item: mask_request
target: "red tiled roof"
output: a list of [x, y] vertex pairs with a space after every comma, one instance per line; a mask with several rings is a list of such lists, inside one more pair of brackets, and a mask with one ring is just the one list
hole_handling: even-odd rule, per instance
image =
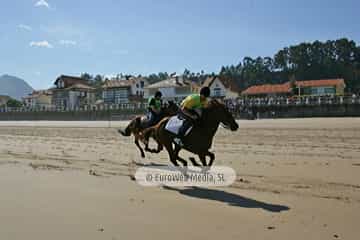
[[296, 81], [296, 85], [299, 87], [312, 87], [329, 86], [333, 86], [344, 85], [344, 79], [323, 79], [321, 80], [314, 80], [300, 81]]
[[[252, 86], [243, 91], [242, 94], [249, 95], [271, 94], [288, 93], [290, 93], [291, 89], [290, 82], [287, 82], [283, 84], [269, 84]], [[296, 81], [295, 83], [297, 87], [315, 87], [328, 86], [332, 86], [345, 85], [344, 80], [345, 79], [325, 79], [321, 80], [314, 80], [300, 81]]]
[[280, 84], [276, 84], [270, 85], [272, 84], [260, 85], [252, 86], [243, 91], [242, 94], [248, 95], [267, 94], [286, 93], [290, 93], [291, 90], [289, 81], [288, 83]]

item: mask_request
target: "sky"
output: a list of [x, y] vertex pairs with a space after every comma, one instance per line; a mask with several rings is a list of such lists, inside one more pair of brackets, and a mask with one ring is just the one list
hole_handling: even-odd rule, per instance
[[354, 40], [358, 45], [360, 41], [360, 1], [353, 0], [204, 0], [49, 0], [0, 0], [0, 75], [7, 74], [24, 78], [34, 89], [44, 89], [52, 86], [57, 76], [64, 74], [77, 76], [84, 72], [93, 74], [110, 75], [120, 73], [145, 75], [162, 71], [182, 73], [186, 68], [194, 72], [218, 72], [223, 65], [238, 64], [244, 57], [271, 56], [284, 47], [304, 42], [311, 42], [317, 40], [332, 40], [345, 37]]

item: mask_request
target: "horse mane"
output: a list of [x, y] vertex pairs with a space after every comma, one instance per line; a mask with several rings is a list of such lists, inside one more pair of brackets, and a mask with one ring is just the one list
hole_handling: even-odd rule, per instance
[[216, 99], [211, 99], [208, 103], [206, 108], [210, 108], [222, 106], [225, 107], [225, 105], [223, 103]]

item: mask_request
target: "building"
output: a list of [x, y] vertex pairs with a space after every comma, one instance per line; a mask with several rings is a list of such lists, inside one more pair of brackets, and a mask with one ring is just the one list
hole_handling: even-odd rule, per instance
[[344, 80], [345, 79], [330, 79], [326, 80], [318, 80], [300, 81], [296, 81], [296, 87], [295, 94], [300, 95], [344, 95], [344, 90], [346, 86]]
[[4, 95], [0, 95], [0, 107], [3, 106], [5, 106], [7, 104], [8, 100], [12, 99], [8, 96]]
[[120, 79], [114, 80], [106, 80], [102, 87], [102, 95], [104, 103], [109, 104], [115, 104], [133, 102], [139, 102], [144, 101], [144, 96], [145, 88], [148, 84], [148, 81], [144, 78], [131, 78], [127, 80], [126, 79], [118, 80]]
[[52, 104], [58, 109], [69, 110], [73, 110], [82, 107], [91, 105], [95, 103], [95, 89], [89, 85], [87, 80], [77, 77], [61, 75], [61, 76], [57, 78], [54, 84], [56, 87], [52, 89], [53, 94], [52, 99]]
[[223, 98], [227, 99], [236, 98], [239, 96], [240, 91], [238, 87], [234, 84], [232, 83], [228, 83], [225, 81], [216, 76], [212, 76], [214, 77], [209, 77], [203, 82], [202, 86], [205, 87], [205, 86], [210, 88], [211, 93], [210, 97], [217, 98]]
[[171, 101], [179, 102], [187, 96], [197, 91], [199, 87], [198, 85], [192, 82], [184, 80], [182, 77], [170, 77], [170, 78], [150, 85], [146, 87], [145, 88], [145, 98], [148, 98], [155, 95], [156, 91], [160, 91], [162, 93], [163, 97], [164, 100]]
[[252, 86], [243, 91], [241, 94], [247, 96], [255, 96], [259, 97], [270, 96], [283, 96], [292, 95], [292, 90], [291, 86], [289, 82], [282, 84], [272, 84], [258, 85]]
[[25, 106], [25, 107], [33, 109], [48, 109], [52, 108], [52, 90], [50, 89], [48, 90], [42, 90], [34, 91], [30, 94], [27, 96], [23, 98], [23, 102]]
[[335, 95], [343, 95], [346, 86], [344, 80], [345, 79], [325, 79], [321, 80], [296, 81], [293, 83], [287, 82], [283, 84], [272, 84], [260, 85], [252, 86], [243, 91], [241, 94], [245, 96], [255, 96], [259, 97], [270, 96], [288, 96], [292, 95], [307, 96], [312, 96]]

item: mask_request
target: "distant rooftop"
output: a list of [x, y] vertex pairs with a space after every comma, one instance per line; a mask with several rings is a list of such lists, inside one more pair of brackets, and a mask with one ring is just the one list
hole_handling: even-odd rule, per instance
[[181, 77], [174, 77], [164, 80], [160, 81], [156, 83], [150, 85], [145, 88], [150, 89], [165, 88], [174, 87], [187, 87], [191, 85], [191, 83], [187, 81], [186, 81]]
[[[291, 91], [291, 86], [290, 82], [287, 82], [283, 84], [272, 84], [258, 85], [252, 86], [243, 91], [242, 94], [246, 95], [250, 95], [271, 94], [290, 93]], [[345, 84], [344, 79], [323, 79], [319, 80], [315, 80], [297, 81], [295, 82], [295, 86], [300, 88], [305, 87], [312, 87], [333, 86], [337, 86], [341, 85], [345, 86]]]
[[138, 81], [145, 81], [145, 78], [139, 77], [141, 78], [136, 78], [134, 77], [127, 80], [125, 79], [120, 79], [106, 80], [102, 86], [102, 88], [128, 88], [130, 87]]

